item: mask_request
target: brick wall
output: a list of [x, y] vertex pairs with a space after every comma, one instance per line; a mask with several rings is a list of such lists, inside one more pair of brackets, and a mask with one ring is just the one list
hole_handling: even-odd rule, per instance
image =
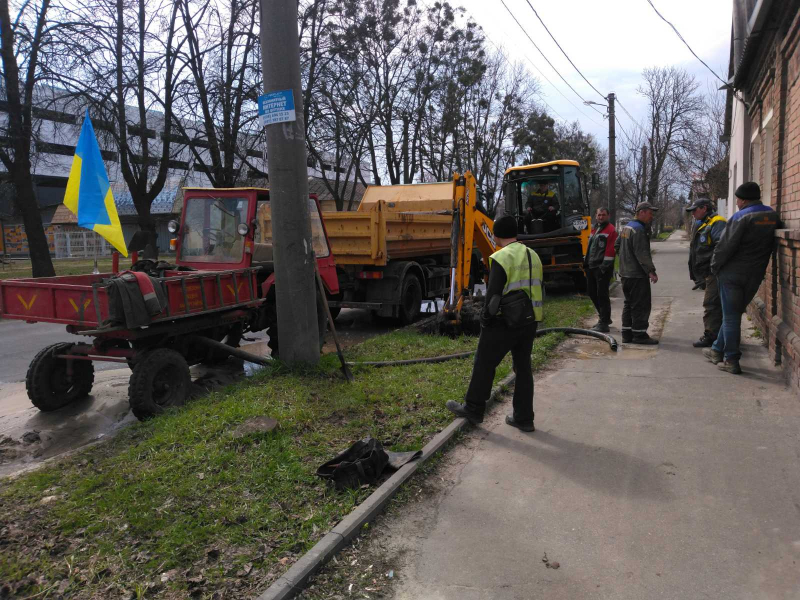
[[[770, 177], [771, 193], [763, 200], [779, 212], [783, 225], [776, 237], [776, 249], [757, 297], [747, 311], [767, 339], [770, 351], [776, 362], [781, 364], [790, 384], [800, 390], [800, 67], [800, 13], [795, 2], [774, 4], [774, 22], [781, 24], [769, 32], [762, 41], [744, 90], [753, 133], [759, 132], [760, 154], [752, 157], [754, 174], [761, 173], [760, 182], [763, 188]], [[772, 130], [771, 145], [766, 143], [769, 126]]]
[[[14, 256], [27, 256], [29, 252], [28, 243], [24, 225], [16, 224], [18, 225], [4, 225], [5, 238], [5, 247], [2, 253]], [[57, 226], [49, 225], [45, 227], [45, 233], [48, 239], [48, 243], [51, 254], [55, 254], [54, 234]]]

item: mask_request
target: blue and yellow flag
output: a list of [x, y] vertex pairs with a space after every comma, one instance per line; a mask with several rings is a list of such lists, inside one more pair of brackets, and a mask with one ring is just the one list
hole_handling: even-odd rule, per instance
[[104, 238], [124, 256], [128, 254], [112, 192], [95, 133], [87, 109], [72, 163], [63, 204], [78, 218], [78, 226], [94, 231]]

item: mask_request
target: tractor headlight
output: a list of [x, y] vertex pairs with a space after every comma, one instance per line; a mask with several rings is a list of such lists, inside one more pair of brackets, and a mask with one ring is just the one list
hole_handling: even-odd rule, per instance
[[237, 231], [241, 236], [245, 236], [247, 235], [249, 231], [249, 227], [247, 223], [240, 223], [237, 227]]
[[179, 228], [179, 223], [175, 220], [170, 220], [167, 225], [167, 229], [169, 233], [173, 234], [177, 233], [177, 232]]

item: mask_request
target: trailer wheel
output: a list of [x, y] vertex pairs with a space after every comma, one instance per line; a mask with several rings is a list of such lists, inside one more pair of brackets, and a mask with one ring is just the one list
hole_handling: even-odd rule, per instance
[[141, 359], [136, 361], [129, 383], [129, 401], [133, 414], [140, 420], [145, 420], [161, 413], [169, 407], [182, 406], [188, 396], [191, 380], [188, 364], [181, 354], [171, 349], [161, 348], [147, 352]]
[[[269, 325], [267, 329], [268, 340], [267, 344], [271, 351], [272, 358], [280, 358], [278, 329], [277, 310], [274, 305], [270, 310], [270, 317]], [[321, 353], [324, 342], [325, 335], [327, 330], [328, 320], [318, 292], [316, 298], [317, 317], [319, 337], [319, 348]]]
[[403, 281], [402, 290], [400, 300], [400, 319], [403, 325], [407, 325], [413, 323], [418, 317], [421, 311], [422, 297], [422, 288], [418, 278], [415, 275], [408, 273]]
[[40, 351], [31, 362], [26, 375], [26, 390], [31, 401], [40, 411], [51, 411], [56, 410], [84, 397], [90, 393], [94, 379], [94, 367], [92, 361], [78, 360], [72, 360], [72, 376], [68, 377], [68, 363], [66, 359], [56, 358], [57, 355], [69, 353], [74, 344], [70, 343], [58, 343], [49, 346]]

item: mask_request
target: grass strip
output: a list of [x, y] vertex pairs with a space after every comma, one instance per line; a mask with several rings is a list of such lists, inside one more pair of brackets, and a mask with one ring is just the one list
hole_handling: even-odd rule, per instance
[[[368, 487], [347, 493], [335, 493], [313, 474], [317, 466], [358, 439], [371, 434], [393, 450], [418, 449], [453, 419], [443, 405], [449, 399], [462, 399], [471, 372], [472, 360], [379, 369], [355, 368], [356, 383], [349, 385], [342, 380], [335, 355], [325, 356], [318, 368], [302, 372], [277, 364], [252, 377], [153, 420], [130, 427], [103, 444], [26, 475], [0, 483], [0, 581], [16, 596], [91, 598], [119, 596], [142, 598], [246, 598], [265, 588], [371, 492]], [[365, 342], [348, 352], [348, 360], [386, 360], [439, 355], [474, 349], [477, 338], [440, 338], [401, 330]], [[593, 309], [586, 298], [558, 298], [547, 300], [544, 327], [573, 325]], [[237, 425], [260, 415], [272, 416], [281, 424], [273, 433], [236, 435]], [[533, 357], [534, 369], [543, 366], [563, 336], [555, 333], [536, 340]], [[510, 372], [510, 358], [498, 368], [497, 380]]]

